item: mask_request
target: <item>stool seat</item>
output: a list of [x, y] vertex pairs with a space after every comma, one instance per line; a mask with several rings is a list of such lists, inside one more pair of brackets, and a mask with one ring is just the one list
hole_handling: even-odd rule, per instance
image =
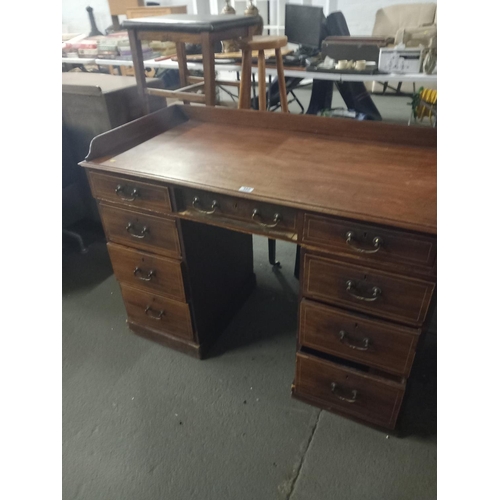
[[288, 38], [285, 36], [255, 36], [250, 40], [246, 41], [242, 41], [240, 44], [241, 48], [247, 48], [251, 50], [263, 50], [276, 49], [281, 48], [286, 46], [288, 42]]

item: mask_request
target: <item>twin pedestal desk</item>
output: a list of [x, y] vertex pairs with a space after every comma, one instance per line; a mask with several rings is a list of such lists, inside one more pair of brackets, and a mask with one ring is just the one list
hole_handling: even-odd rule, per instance
[[201, 359], [251, 292], [256, 280], [253, 271], [252, 233], [289, 241], [301, 246], [300, 283], [295, 377], [292, 386], [292, 395], [308, 403], [375, 426], [391, 429], [395, 427], [416, 350], [435, 302], [436, 272], [436, 130], [320, 117], [174, 105], [93, 138], [87, 158], [83, 163], [99, 208], [115, 275], [119, 282], [132, 331]]

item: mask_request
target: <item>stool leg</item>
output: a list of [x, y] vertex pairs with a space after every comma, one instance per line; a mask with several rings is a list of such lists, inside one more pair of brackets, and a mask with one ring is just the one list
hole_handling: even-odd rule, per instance
[[281, 107], [283, 112], [289, 112], [288, 107], [286, 85], [281, 50], [276, 48], [275, 52], [276, 58], [276, 63], [278, 79], [279, 86], [280, 100]]
[[[189, 73], [188, 72], [185, 46], [185, 42], [176, 42], [176, 51], [179, 69], [179, 74], [180, 88], [187, 86]], [[183, 101], [187, 106], [191, 103], [188, 101]]]
[[202, 33], [201, 37], [203, 62], [204, 76], [204, 82], [205, 102], [207, 106], [215, 106], [216, 102], [216, 95], [215, 72], [214, 64], [215, 64], [214, 56], [213, 41], [209, 33]]
[[187, 86], [188, 80], [188, 73], [186, 56], [185, 43], [181, 42], [176, 42], [176, 51], [179, 69], [179, 73], [180, 85], [181, 88]]
[[242, 55], [242, 66], [240, 86], [239, 104], [238, 109], [250, 109], [251, 79], [251, 50], [243, 50]]
[[266, 96], [266, 84], [265, 61], [265, 54], [263, 50], [260, 50], [258, 54], [258, 77], [259, 99], [259, 111], [266, 111], [267, 107]]

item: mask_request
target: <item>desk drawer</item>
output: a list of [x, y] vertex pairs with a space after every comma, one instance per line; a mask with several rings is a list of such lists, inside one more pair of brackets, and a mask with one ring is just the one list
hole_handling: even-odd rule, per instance
[[368, 268], [343, 263], [306, 253], [304, 257], [304, 275], [302, 290], [304, 296], [331, 303], [336, 305], [413, 325], [420, 325], [425, 319], [435, 285], [429, 282], [413, 279]]
[[101, 174], [92, 171], [88, 173], [93, 196], [97, 199], [121, 204], [132, 207], [160, 213], [171, 213], [171, 206], [168, 187], [150, 184], [118, 176]]
[[246, 227], [253, 232], [271, 233], [278, 233], [290, 238], [297, 237], [297, 214], [295, 209], [250, 200], [243, 198], [229, 196], [187, 188], [175, 188], [175, 206], [177, 211], [194, 219], [209, 223], [211, 219], [217, 219], [219, 224], [224, 220], [233, 220], [239, 222], [241, 227]]
[[184, 302], [186, 298], [184, 288], [182, 270], [180, 261], [156, 256], [111, 243], [108, 243], [107, 247], [110, 255], [113, 267], [114, 273], [120, 283], [128, 285], [151, 292], [156, 292], [174, 299]]
[[391, 429], [395, 426], [405, 389], [404, 382], [385, 379], [306, 354], [298, 353], [296, 357], [296, 372], [294, 394], [331, 411], [336, 411]]
[[141, 326], [173, 335], [181, 338], [193, 340], [193, 331], [190, 312], [188, 304], [174, 301], [162, 296], [142, 291], [122, 284], [121, 287], [123, 298], [129, 319], [133, 322]]
[[167, 256], [180, 257], [180, 245], [175, 220], [167, 217], [159, 217], [137, 213], [132, 211], [101, 204], [100, 209], [101, 217], [107, 238], [109, 241]]
[[400, 327], [388, 322], [373, 320], [314, 302], [304, 299], [300, 303], [299, 341], [301, 345], [398, 375], [408, 376], [410, 372], [420, 331], [415, 329]]
[[396, 230], [382, 229], [376, 226], [355, 223], [340, 219], [310, 214], [305, 214], [304, 219], [303, 240], [305, 244], [311, 244], [356, 258], [363, 259], [368, 265], [376, 263], [395, 264], [416, 267], [425, 272], [433, 271], [436, 257], [436, 237], [426, 236]]

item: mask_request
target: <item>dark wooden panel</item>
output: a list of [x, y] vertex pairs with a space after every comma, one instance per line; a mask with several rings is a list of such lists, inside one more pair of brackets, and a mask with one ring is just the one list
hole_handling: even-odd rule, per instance
[[[405, 388], [404, 382], [399, 383], [346, 367], [306, 354], [298, 353], [296, 357], [296, 373], [294, 391], [298, 396], [303, 396], [312, 402], [331, 411], [336, 411], [391, 429], [395, 427]], [[340, 399], [343, 398], [355, 401], [351, 402]], [[335, 384], [334, 391], [331, 384]]]
[[184, 288], [183, 277], [180, 261], [157, 256], [142, 252], [119, 245], [108, 243], [108, 249], [111, 259], [115, 276], [123, 284], [128, 285], [151, 292], [155, 292], [183, 302], [186, 300]]
[[415, 350], [419, 337], [420, 330], [407, 328], [395, 325], [391, 323], [370, 319], [311, 301], [303, 299], [300, 306], [299, 323], [299, 345], [314, 349], [398, 375], [409, 376], [415, 354]]
[[190, 289], [190, 296], [198, 341], [204, 348], [208, 348], [222, 332], [252, 291], [255, 284], [255, 277], [253, 271], [253, 257], [252, 236], [221, 228], [198, 223], [186, 220], [182, 220], [179, 225], [184, 247], [183, 251], [188, 269]]
[[212, 224], [231, 225], [231, 218], [242, 222], [252, 232], [276, 235], [297, 239], [298, 226], [297, 219], [297, 210], [286, 207], [249, 200], [235, 196], [226, 196], [216, 193], [201, 190], [186, 188], [177, 188], [173, 189], [175, 201], [175, 210], [190, 219]]
[[108, 201], [125, 205], [133, 208], [137, 208], [160, 213], [171, 213], [171, 206], [168, 187], [150, 184], [138, 181], [138, 180], [121, 176], [106, 175], [90, 171], [89, 178], [93, 195], [96, 199]]
[[144, 214], [102, 204], [99, 207], [103, 224], [106, 234], [108, 240], [113, 242], [163, 255], [176, 257], [181, 255], [179, 241], [175, 219], [164, 217], [158, 217]]
[[304, 217], [303, 243], [311, 245], [345, 255], [352, 259], [362, 260], [368, 263], [388, 265], [401, 265], [413, 268], [417, 267], [422, 272], [433, 273], [436, 256], [436, 238], [434, 237], [383, 228], [379, 226], [368, 225], [342, 219], [306, 213]]
[[121, 284], [122, 294], [127, 312], [130, 321], [143, 327], [165, 332], [171, 335], [190, 340], [194, 338], [189, 306], [188, 304], [171, 300], [165, 297], [140, 290]]
[[[304, 296], [320, 300], [351, 309], [369, 313], [379, 317], [391, 319], [411, 325], [421, 325], [425, 318], [435, 285], [432, 283], [362, 267], [343, 263], [306, 253], [303, 262], [303, 269], [302, 292]], [[379, 295], [374, 295], [377, 289], [381, 291]], [[348, 282], [352, 283], [348, 290]]]

